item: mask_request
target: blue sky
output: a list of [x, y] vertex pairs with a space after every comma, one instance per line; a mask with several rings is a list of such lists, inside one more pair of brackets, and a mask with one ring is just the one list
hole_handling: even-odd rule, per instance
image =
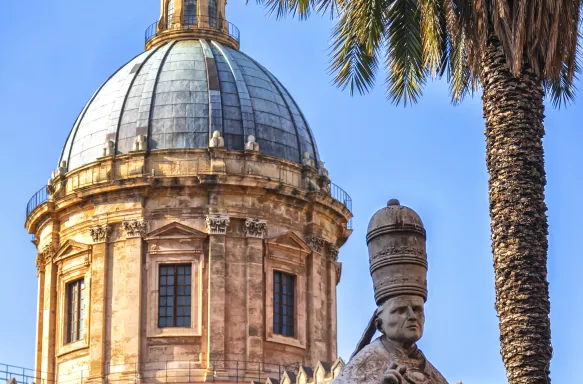
[[[505, 382], [505, 373], [499, 352], [498, 325], [494, 305], [493, 263], [491, 253], [483, 123], [480, 98], [468, 99], [459, 107], [450, 106], [447, 84], [441, 81], [429, 84], [420, 103], [410, 108], [394, 107], [386, 100], [382, 83], [368, 96], [351, 97], [333, 86], [327, 68], [331, 21], [317, 17], [308, 22], [268, 18], [264, 9], [252, 3], [230, 0], [227, 17], [241, 29], [243, 50], [273, 72], [295, 97], [311, 125], [332, 180], [350, 193], [354, 202], [354, 233], [339, 255], [344, 268], [338, 291], [339, 354], [347, 360], [375, 308], [365, 238], [368, 219], [392, 197], [419, 211], [428, 231], [429, 299], [426, 308], [426, 332], [419, 346], [451, 383], [462, 379], [465, 384], [492, 384]], [[46, 183], [77, 114], [99, 85], [118, 67], [143, 50], [144, 29], [159, 16], [159, 0], [44, 1], [30, 0], [24, 10], [19, 2], [10, 1], [3, 4], [4, 21], [0, 26], [0, 134], [0, 160], [2, 177], [0, 223], [0, 362], [33, 368], [37, 288], [35, 250], [23, 226], [26, 202], [33, 193]], [[583, 214], [582, 181], [583, 111], [578, 103], [561, 112], [547, 108], [545, 148], [548, 177], [547, 197], [550, 227], [549, 272], [552, 312], [551, 316], [554, 357], [550, 366], [554, 383], [579, 382], [579, 365], [583, 355], [583, 334], [579, 323], [583, 312], [579, 295], [583, 290], [583, 267], [579, 239]]]

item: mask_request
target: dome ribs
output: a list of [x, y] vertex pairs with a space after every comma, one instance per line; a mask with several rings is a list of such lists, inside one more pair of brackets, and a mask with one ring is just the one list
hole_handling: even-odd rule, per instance
[[177, 40], [171, 43], [168, 49], [165, 53], [156, 72], [156, 79], [153, 86], [151, 98], [150, 103], [150, 107], [148, 113], [148, 121], [147, 128], [148, 126], [147, 143], [147, 150], [149, 151], [153, 149], [152, 128], [152, 124], [154, 109], [156, 98], [156, 93], [158, 86], [161, 73], [165, 63], [170, 53], [174, 47], [177, 43]]
[[[161, 46], [159, 46], [152, 50], [145, 58], [141, 63], [137, 63], [132, 69], [128, 75], [129, 76], [133, 75], [130, 80], [128, 88], [124, 95], [122, 104], [120, 109], [115, 131], [115, 139], [114, 143], [115, 147], [114, 154], [114, 158], [118, 153], [119, 147], [118, 143], [119, 139], [119, 135], [123, 117], [126, 107], [128, 99], [134, 85], [135, 81], [138, 77], [141, 71], [144, 66], [155, 53], [159, 50]], [[128, 79], [126, 78], [124, 82]]]
[[226, 61], [230, 68], [236, 84], [239, 99], [239, 103], [241, 111], [241, 117], [243, 129], [243, 133], [244, 139], [250, 135], [257, 137], [257, 133], [255, 125], [255, 121], [254, 112], [250, 95], [243, 75], [238, 65], [226, 48], [219, 43], [212, 41], [213, 46], [218, 50]]
[[67, 168], [69, 167], [71, 155], [72, 148], [75, 141], [76, 135], [81, 124], [87, 112], [101, 91], [109, 81], [113, 78], [123, 69], [130, 63], [144, 53], [140, 53], [134, 57], [122, 66], [117, 69], [106, 81], [102, 83], [95, 93], [92, 96], [81, 113], [78, 117], [73, 127], [68, 136], [62, 151], [61, 158], [58, 165], [60, 165], [62, 161], [65, 154], [66, 148], [68, 146], [69, 152], [66, 159], [67, 163]]
[[290, 106], [284, 94], [281, 89], [277, 80], [273, 75], [257, 62], [253, 59], [244, 53], [240, 52], [243, 55], [257, 66], [259, 70], [263, 72], [273, 83], [286, 106], [288, 111], [296, 133], [296, 140], [298, 148], [298, 157], [296, 162], [300, 163], [303, 156], [302, 150], [302, 146], [300, 140], [300, 135], [295, 117], [290, 108]]
[[223, 118], [222, 96], [221, 94], [220, 81], [217, 67], [214, 56], [207, 42], [201, 39], [200, 42], [205, 59], [209, 96], [209, 112], [210, 116], [209, 121], [209, 138], [214, 131], [219, 131], [223, 137], [227, 140], [227, 147], [229, 147], [229, 138], [225, 137]]
[[319, 161], [318, 151], [312, 132], [298, 105], [280, 81], [257, 61], [241, 52], [213, 40], [183, 39], [161, 44], [135, 57], [103, 83], [78, 116], [61, 153], [62, 163], [67, 162], [71, 171], [110, 155], [119, 158], [138, 150], [207, 149], [212, 131], [219, 131], [225, 140], [225, 149], [244, 152], [247, 136], [254, 136], [261, 153], [301, 165], [304, 153], [308, 153], [312, 159]]

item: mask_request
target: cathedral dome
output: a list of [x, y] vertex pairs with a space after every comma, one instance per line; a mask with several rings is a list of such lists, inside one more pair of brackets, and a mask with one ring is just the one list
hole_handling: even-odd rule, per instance
[[306, 151], [318, 164], [319, 158], [315, 140], [306, 120], [295, 101], [275, 76], [250, 57], [238, 50], [219, 42], [203, 39], [185, 39], [165, 42], [137, 56], [112, 75], [96, 92], [80, 114], [69, 135], [61, 155], [61, 164], [65, 163], [69, 171], [93, 162], [104, 155], [104, 148], [109, 144], [114, 155], [122, 155], [138, 149], [137, 142], [142, 140], [144, 150], [207, 148], [213, 131], [219, 131], [225, 142], [225, 149], [244, 150], [247, 136], [254, 136], [262, 153], [300, 164]]

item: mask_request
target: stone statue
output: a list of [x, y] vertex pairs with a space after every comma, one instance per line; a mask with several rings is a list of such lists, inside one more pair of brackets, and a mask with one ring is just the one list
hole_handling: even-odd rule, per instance
[[302, 163], [303, 166], [306, 166], [314, 168], [315, 167], [315, 163], [308, 152], [304, 152], [303, 154]]
[[253, 135], [249, 135], [248, 138], [247, 142], [245, 145], [245, 150], [249, 151], [253, 151], [258, 152], [259, 150], [259, 145], [256, 141], [255, 137]]
[[134, 143], [134, 147], [133, 150], [136, 151], [145, 151], [147, 147], [147, 143], [146, 136], [144, 135], [138, 135]]
[[106, 141], [103, 148], [103, 157], [106, 157], [114, 155], [115, 149], [115, 142], [112, 140], [106, 140]]
[[220, 132], [217, 130], [218, 131], [214, 131], [211, 140], [210, 138], [209, 147], [212, 148], [220, 148], [224, 147], [224, 140], [221, 136]]
[[[369, 324], [352, 357], [339, 376], [332, 382], [335, 384], [447, 384], [446, 380], [417, 347], [416, 342], [423, 336], [424, 320], [424, 304], [427, 298], [427, 258], [425, 250], [425, 230], [419, 216], [411, 209], [400, 205], [399, 200], [391, 200], [387, 207], [377, 212], [370, 221], [367, 237], [369, 252], [370, 271], [373, 279], [377, 308]], [[381, 332], [381, 336], [371, 342], [372, 338], [377, 330]]]

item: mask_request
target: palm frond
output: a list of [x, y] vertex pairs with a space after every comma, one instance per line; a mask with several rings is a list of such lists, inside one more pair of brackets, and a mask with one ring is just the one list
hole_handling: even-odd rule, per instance
[[581, 50], [580, 44], [577, 44], [575, 50], [569, 53], [573, 56], [566, 58], [563, 62], [559, 80], [548, 79], [544, 81], [545, 93], [549, 98], [553, 106], [559, 109], [563, 107], [566, 107], [575, 101], [575, 98], [577, 89], [574, 82], [578, 79], [577, 73], [578, 74], [580, 70], [580, 62], [578, 54]]
[[420, 15], [417, 0], [396, 0], [387, 8], [386, 23], [386, 31], [387, 35], [386, 44], [386, 64], [388, 72], [386, 82], [388, 98], [397, 106], [402, 99], [405, 106], [411, 103], [416, 103], [422, 94], [422, 89], [426, 82], [427, 72], [424, 63], [424, 55], [421, 31]]
[[469, 43], [465, 31], [461, 30], [457, 35], [455, 40], [452, 39], [449, 53], [448, 80], [453, 105], [461, 103], [467, 95], [472, 95], [478, 86], [478, 82], [477, 77], [473, 74], [469, 59], [468, 49]]
[[445, 34], [443, 13], [441, 0], [419, 0], [421, 34], [421, 38], [423, 43], [424, 65], [434, 79], [441, 67], [443, 55]]
[[[257, 3], [266, 7], [271, 14], [276, 14], [277, 19], [281, 19], [290, 13], [294, 17], [298, 17], [302, 20], [309, 18], [313, 12], [324, 14], [324, 13], [329, 12], [331, 17], [337, 16], [341, 7], [346, 0], [256, 0]], [[250, 0], [246, 0], [247, 4]]]
[[378, 64], [379, 49], [382, 43], [384, 30], [383, 0], [353, 0], [350, 5], [343, 12], [341, 17], [338, 21], [333, 33], [332, 57], [330, 69], [335, 75], [335, 83], [343, 89], [349, 88], [350, 94], [354, 94], [355, 90], [362, 94], [368, 92], [374, 83]]

